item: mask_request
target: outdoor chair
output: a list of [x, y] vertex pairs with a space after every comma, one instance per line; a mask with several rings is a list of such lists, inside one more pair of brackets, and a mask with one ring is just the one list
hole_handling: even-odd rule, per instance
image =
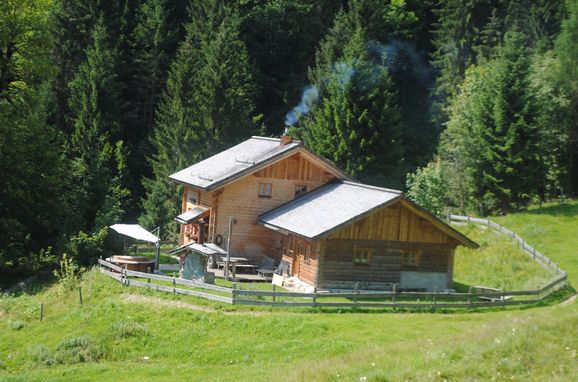
[[264, 256], [258, 269], [257, 268], [257, 273], [259, 276], [266, 277], [272, 277], [272, 274], [275, 273], [275, 267], [277, 263], [278, 262], [274, 259], [270, 257], [266, 256]]

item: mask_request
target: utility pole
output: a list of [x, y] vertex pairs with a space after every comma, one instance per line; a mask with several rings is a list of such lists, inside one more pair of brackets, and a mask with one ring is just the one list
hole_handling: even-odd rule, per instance
[[156, 248], [155, 265], [155, 269], [158, 273], [159, 269], [160, 261], [160, 226], [156, 228], [157, 232], [157, 237], [158, 239], [155, 244]]

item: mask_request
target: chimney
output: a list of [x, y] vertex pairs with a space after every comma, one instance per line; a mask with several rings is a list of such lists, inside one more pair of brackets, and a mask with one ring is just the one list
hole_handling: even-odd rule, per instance
[[205, 223], [204, 219], [202, 219], [198, 221], [199, 227], [198, 239], [197, 240], [198, 244], [204, 244], [205, 240], [205, 227], [206, 221]]
[[280, 145], [283, 146], [288, 144], [292, 142], [292, 138], [290, 134], [289, 136], [288, 126], [287, 128], [286, 126], [283, 134], [280, 139]]

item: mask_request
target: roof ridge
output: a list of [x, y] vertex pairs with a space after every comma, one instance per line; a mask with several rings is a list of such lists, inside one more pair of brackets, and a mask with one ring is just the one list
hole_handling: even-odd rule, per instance
[[[273, 137], [257, 136], [251, 136], [251, 139], [255, 139], [271, 141], [280, 142], [280, 140], [282, 139]], [[300, 140], [296, 139], [292, 139], [292, 141], [287, 144], [289, 144], [294, 143], [300, 145], [301, 145], [304, 143]]]
[[402, 191], [393, 189], [370, 185], [358, 182], [353, 181], [341, 180], [341, 183], [359, 187], [361, 188], [365, 188], [379, 191], [383, 191], [393, 193], [400, 194], [400, 195], [404, 194]]
[[251, 136], [251, 139], [257, 139], [273, 141], [280, 141], [280, 138], [269, 137], [259, 136]]

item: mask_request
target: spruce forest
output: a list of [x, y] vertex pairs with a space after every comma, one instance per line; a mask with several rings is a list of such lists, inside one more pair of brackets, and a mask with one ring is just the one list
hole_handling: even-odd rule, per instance
[[308, 147], [362, 182], [401, 190], [434, 213], [504, 214], [555, 198], [574, 197], [578, 192], [578, 1], [542, 0], [129, 0], [1, 0], [0, 11], [0, 284], [7, 285], [34, 272], [54, 268], [64, 252], [83, 266], [106, 254], [108, 225], [135, 221], [150, 230], [160, 226], [163, 239], [175, 239], [182, 192], [167, 176], [254, 135], [279, 137], [286, 129]]

